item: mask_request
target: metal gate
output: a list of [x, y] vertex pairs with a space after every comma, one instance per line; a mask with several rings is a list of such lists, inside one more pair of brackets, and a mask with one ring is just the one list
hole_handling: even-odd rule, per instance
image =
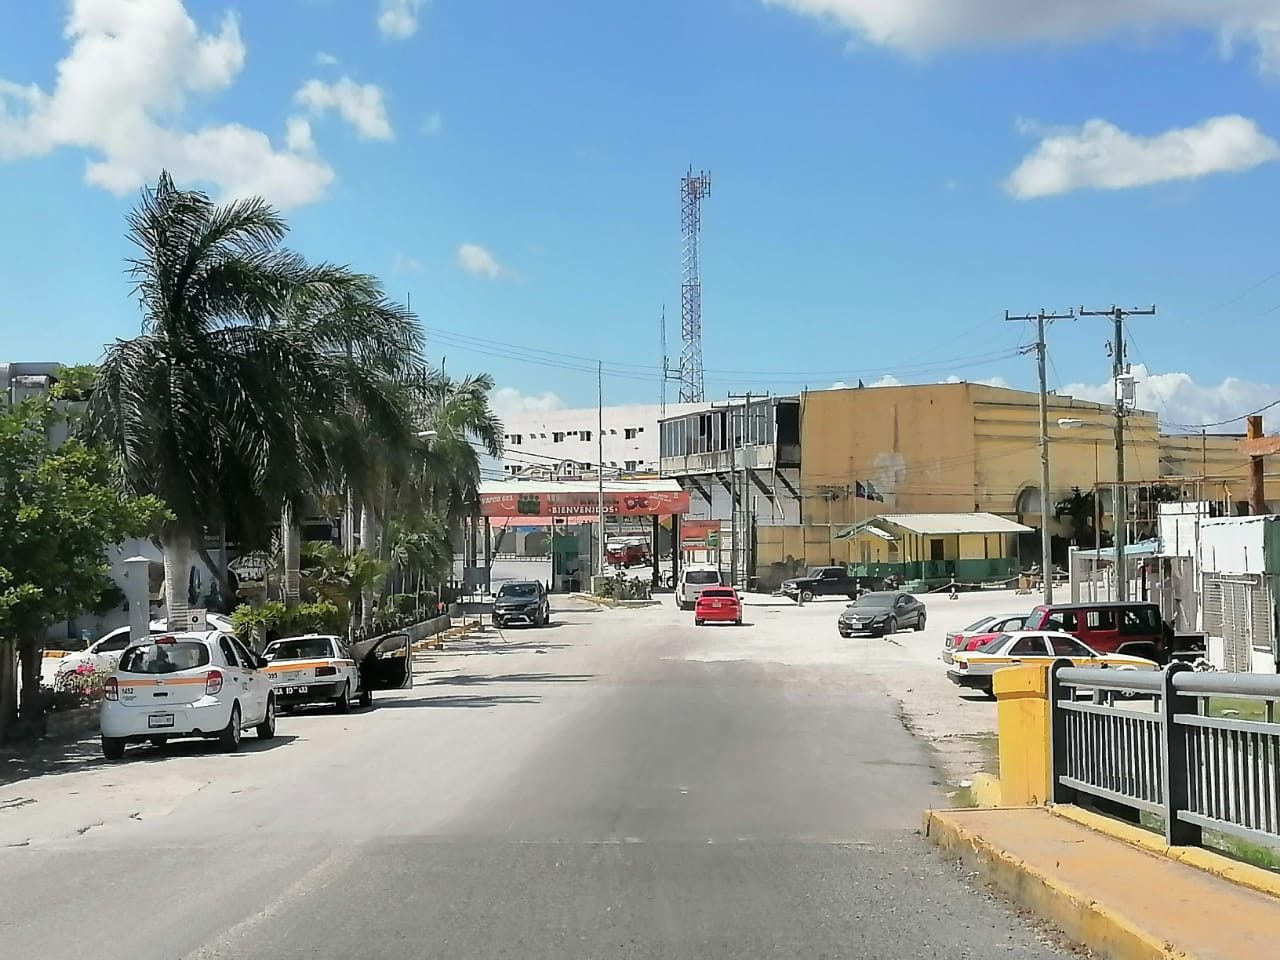
[[1259, 575], [1228, 575], [1206, 572], [1204, 576], [1203, 605], [1204, 632], [1223, 641], [1224, 670], [1235, 673], [1251, 672], [1253, 650], [1275, 652], [1275, 631], [1271, 591], [1265, 578]]

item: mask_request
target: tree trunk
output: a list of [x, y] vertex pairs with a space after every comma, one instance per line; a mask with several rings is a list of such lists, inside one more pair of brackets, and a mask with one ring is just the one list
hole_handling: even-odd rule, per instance
[[188, 619], [189, 604], [188, 596], [192, 550], [191, 540], [184, 534], [174, 533], [163, 536], [161, 540], [163, 555], [166, 606], [168, 622], [167, 629], [173, 631], [184, 629]]
[[[362, 507], [360, 519], [360, 548], [371, 557], [377, 558], [376, 530], [377, 524], [373, 510], [367, 504]], [[372, 586], [364, 586], [361, 591], [360, 615], [362, 625], [367, 625], [374, 619], [374, 608], [375, 598]]]
[[281, 536], [284, 567], [283, 584], [283, 598], [286, 605], [292, 607], [300, 602], [300, 531], [292, 506], [287, 503], [283, 507], [281, 521]]
[[19, 708], [19, 717], [24, 736], [37, 736], [43, 733], [43, 718], [40, 703], [40, 690], [42, 655], [42, 644], [36, 635], [19, 635], [18, 644], [21, 690]]
[[17, 701], [18, 681], [16, 654], [16, 644], [12, 639], [0, 638], [0, 745], [5, 744], [12, 732], [17, 716]]

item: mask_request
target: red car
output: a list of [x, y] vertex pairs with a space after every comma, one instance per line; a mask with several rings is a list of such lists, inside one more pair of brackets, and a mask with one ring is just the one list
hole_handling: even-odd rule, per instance
[[730, 622], [742, 625], [742, 607], [740, 599], [735, 589], [731, 587], [708, 587], [699, 593], [695, 606], [694, 623], [699, 626], [707, 622]]

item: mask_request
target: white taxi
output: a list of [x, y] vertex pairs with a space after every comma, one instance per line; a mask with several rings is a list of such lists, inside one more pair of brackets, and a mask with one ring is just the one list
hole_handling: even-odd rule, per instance
[[361, 685], [359, 669], [345, 642], [339, 636], [311, 634], [280, 639], [268, 644], [262, 655], [269, 665], [264, 669], [271, 681], [280, 709], [287, 709], [301, 704], [330, 703], [341, 713], [350, 712], [352, 698], [359, 696], [361, 706], [371, 706], [373, 691]]
[[115, 672], [106, 682], [100, 709], [101, 748], [106, 759], [121, 759], [129, 743], [148, 741], [158, 746], [174, 737], [197, 737], [217, 739], [226, 750], [238, 749], [244, 729], [254, 728], [259, 739], [270, 739], [276, 732], [275, 695], [264, 669], [267, 662], [250, 651], [232, 634], [217, 631], [155, 635], [126, 649]]
[[1016, 631], [1002, 634], [977, 650], [953, 653], [953, 667], [946, 672], [949, 679], [962, 688], [978, 689], [992, 696], [994, 673], [1001, 668], [1026, 664], [1049, 663], [1061, 659], [1070, 659], [1075, 667], [1091, 667], [1128, 670], [1160, 670], [1159, 665], [1151, 660], [1128, 655], [1099, 653], [1069, 634], [1058, 632]]

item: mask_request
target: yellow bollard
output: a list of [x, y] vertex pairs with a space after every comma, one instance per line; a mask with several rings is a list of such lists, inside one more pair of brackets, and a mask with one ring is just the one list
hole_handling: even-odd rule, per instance
[[1049, 663], [1003, 668], [993, 674], [993, 690], [997, 700], [1001, 801], [1004, 806], [1038, 805], [1049, 801], [1051, 779], [1050, 756], [1050, 707], [1048, 695]]

